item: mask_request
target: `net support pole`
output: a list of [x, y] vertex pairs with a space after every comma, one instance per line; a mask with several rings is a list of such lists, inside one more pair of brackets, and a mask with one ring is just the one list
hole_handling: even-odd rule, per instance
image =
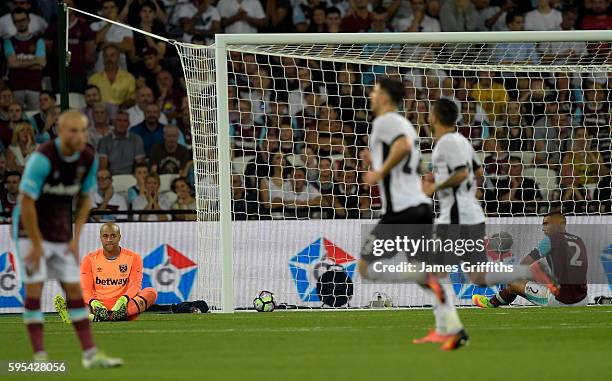
[[216, 35], [215, 57], [217, 104], [217, 133], [219, 184], [220, 226], [220, 243], [219, 247], [221, 252], [222, 276], [221, 305], [223, 313], [233, 313], [235, 308], [234, 295], [233, 268], [233, 254], [231, 208], [231, 192], [230, 183], [231, 175], [230, 144], [229, 133], [230, 129], [229, 122], [228, 83], [227, 60], [227, 46], [220, 35]]
[[57, 5], [58, 31], [57, 29], [58, 59], [58, 80], [59, 86], [58, 90], [60, 95], [60, 109], [63, 111], [69, 108], [68, 79], [68, 68], [69, 64], [68, 59], [67, 33], [68, 23], [68, 14], [67, 5], [60, 0], [58, 0]]

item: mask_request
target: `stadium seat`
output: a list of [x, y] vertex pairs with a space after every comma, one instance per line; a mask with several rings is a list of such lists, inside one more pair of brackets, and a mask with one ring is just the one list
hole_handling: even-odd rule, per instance
[[136, 185], [136, 178], [132, 175], [113, 175], [113, 188], [115, 192], [127, 198], [127, 194], [130, 187]]
[[170, 187], [171, 185], [173, 180], [179, 177], [179, 175], [177, 174], [162, 174], [164, 175], [160, 175], [160, 193], [170, 191]]
[[[70, 108], [77, 109], [81, 109], [85, 107], [86, 105], [85, 99], [83, 94], [77, 93], [71, 93], [73, 92], [69, 93], [69, 104]], [[56, 102], [59, 107], [61, 104], [61, 98], [60, 93], [56, 94]]]
[[254, 158], [255, 158], [255, 155], [250, 155], [246, 156], [242, 156], [234, 158], [231, 163], [232, 173], [237, 174], [244, 174], [245, 168], [248, 163]]
[[544, 201], [549, 201], [554, 191], [558, 190], [558, 180], [556, 171], [546, 169], [544, 168], [530, 167], [524, 169], [523, 174], [524, 177], [534, 179], [539, 188], [542, 195]]

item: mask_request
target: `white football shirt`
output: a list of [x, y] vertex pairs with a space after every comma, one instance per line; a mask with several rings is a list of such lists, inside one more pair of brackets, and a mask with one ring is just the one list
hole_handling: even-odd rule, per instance
[[400, 212], [408, 208], [417, 206], [424, 203], [431, 204], [431, 199], [423, 193], [419, 168], [421, 156], [419, 146], [418, 136], [412, 124], [405, 118], [394, 112], [389, 112], [374, 118], [372, 129], [369, 141], [373, 170], [380, 170], [388, 155], [394, 141], [399, 138], [408, 138], [411, 146], [409, 154], [393, 168], [387, 176], [379, 182], [383, 204], [383, 214]]
[[436, 185], [448, 180], [454, 171], [463, 167], [468, 169], [468, 177], [458, 186], [437, 191], [437, 195], [440, 205], [440, 214], [436, 223], [451, 224], [464, 224], [468, 225], [485, 223], [485, 216], [483, 210], [476, 196], [477, 186], [474, 173], [481, 165], [472, 145], [464, 136], [457, 132], [444, 134], [437, 142], [433, 150], [432, 161]]

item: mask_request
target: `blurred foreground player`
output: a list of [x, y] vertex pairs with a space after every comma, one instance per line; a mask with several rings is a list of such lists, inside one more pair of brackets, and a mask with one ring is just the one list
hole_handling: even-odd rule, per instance
[[536, 305], [553, 307], [570, 306], [587, 306], [587, 281], [588, 259], [584, 241], [579, 237], [565, 231], [566, 219], [561, 213], [555, 212], [544, 217], [543, 225], [544, 237], [532, 251], [520, 263], [528, 265], [538, 261], [545, 260], [560, 283], [559, 292], [555, 295], [543, 284], [526, 280], [516, 281], [509, 284], [502, 290], [490, 298], [482, 295], [474, 295], [472, 299], [474, 304], [482, 308], [492, 308], [510, 304], [515, 300], [517, 296], [521, 296]]
[[[87, 118], [78, 111], [70, 110], [61, 114], [58, 120], [58, 138], [40, 145], [27, 161], [20, 187], [20, 198], [13, 214], [13, 234], [16, 244], [20, 273], [25, 286], [26, 297], [23, 316], [33, 349], [35, 361], [47, 361], [47, 356], [43, 344], [43, 314], [40, 309], [41, 291], [46, 280], [55, 279], [59, 281], [67, 296], [66, 307], [82, 348], [82, 364], [84, 368], [111, 367], [119, 366], [124, 362], [120, 359], [111, 358], [98, 351], [94, 343], [87, 311], [82, 295], [79, 276], [78, 257], [78, 243], [82, 227], [88, 217], [91, 203], [89, 194], [96, 186], [97, 161], [93, 150], [87, 146]], [[71, 211], [74, 198], [77, 206], [73, 233], [71, 224], [72, 218]]]
[[[143, 262], [141, 256], [135, 252], [120, 246], [121, 235], [119, 225], [110, 222], [102, 225], [100, 231], [101, 248], [86, 255], [81, 264], [81, 283], [84, 301], [89, 304], [92, 313], [89, 318], [94, 321], [116, 321], [136, 319], [138, 315], [154, 304], [157, 298], [157, 293], [152, 287], [142, 289], [142, 276]], [[58, 295], [56, 299], [56, 308], [62, 320], [67, 321], [67, 313], [62, 297]]]
[[[369, 148], [364, 157], [371, 170], [365, 174], [364, 180], [371, 185], [378, 184], [381, 190], [384, 214], [379, 223], [372, 231], [363, 246], [359, 262], [359, 273], [366, 279], [385, 282], [413, 282], [432, 292], [434, 297], [434, 313], [436, 324], [436, 331], [441, 333], [437, 337], [442, 350], [453, 350], [467, 344], [468, 337], [458, 316], [452, 297], [452, 291], [447, 283], [440, 283], [436, 275], [419, 271], [392, 272], [388, 271], [378, 271], [383, 265], [394, 265], [398, 261], [411, 259], [397, 256], [407, 254], [389, 250], [380, 256], [374, 255], [372, 248], [375, 242], [380, 240], [391, 239], [403, 229], [392, 225], [410, 225], [410, 233], [415, 239], [431, 238], [433, 221], [432, 200], [423, 193], [419, 168], [421, 157], [419, 146], [418, 135], [412, 124], [398, 113], [398, 105], [403, 102], [404, 87], [401, 81], [381, 76], [371, 94], [371, 108], [376, 117], [373, 122], [372, 130], [369, 140]], [[416, 253], [411, 262], [427, 262], [426, 253]], [[414, 343], [434, 342], [417, 339]]]

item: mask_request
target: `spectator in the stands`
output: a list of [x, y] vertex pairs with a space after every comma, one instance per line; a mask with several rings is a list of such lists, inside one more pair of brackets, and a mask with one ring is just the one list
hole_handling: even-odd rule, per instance
[[542, 200], [542, 196], [536, 182], [532, 179], [523, 176], [523, 163], [519, 157], [509, 157], [509, 170], [508, 185], [502, 191], [498, 193], [499, 200], [493, 202], [497, 204], [497, 213], [501, 215], [505, 215], [509, 214], [513, 216], [535, 214], [538, 210], [538, 202]]
[[[100, 20], [92, 23], [90, 27], [96, 34], [96, 43], [99, 47], [111, 44], [116, 46], [117, 50], [116, 65], [122, 69], [127, 70], [127, 63], [126, 54], [129, 54], [134, 48], [133, 31], [129, 29], [115, 24]], [[116, 0], [102, 0], [102, 10], [101, 14], [104, 18], [116, 21], [118, 18], [118, 9]], [[99, 55], [98, 53], [97, 61], [95, 65], [95, 70], [99, 71], [104, 68], [106, 59], [104, 56], [106, 49], [102, 49]], [[101, 87], [102, 93], [104, 99], [104, 91]]]
[[163, 125], [159, 123], [160, 113], [160, 109], [158, 103], [151, 103], [146, 106], [145, 111], [145, 116], [144, 121], [130, 128], [129, 132], [140, 136], [143, 142], [145, 154], [148, 158], [154, 144], [163, 142]]
[[0, 221], [10, 222], [11, 218], [10, 214], [11, 214], [16, 206], [19, 194], [19, 186], [21, 179], [21, 173], [17, 171], [7, 171], [5, 175], [5, 180], [4, 187], [0, 187], [0, 212], [7, 213], [10, 215], [4, 219], [0, 215]]
[[501, 122], [501, 117], [506, 111], [506, 103], [509, 98], [506, 90], [503, 85], [495, 81], [494, 80], [494, 73], [488, 70], [478, 71], [478, 79], [476, 83], [469, 92], [468, 95], [470, 97], [480, 104], [487, 114], [488, 116], [489, 123], [494, 124]]
[[[174, 210], [188, 210], [195, 211], [197, 207], [196, 199], [193, 196], [191, 186], [186, 178], [182, 177], [178, 177], [172, 181], [171, 189], [177, 196], [176, 200], [170, 208]], [[197, 218], [197, 214], [193, 211], [192, 213], [180, 214], [176, 214], [173, 216], [173, 220], [184, 221], [195, 221]]]
[[[533, 143], [533, 130], [531, 126], [527, 126], [521, 113], [520, 103], [513, 101], [507, 103], [506, 119], [503, 125], [508, 129], [510, 141], [509, 148], [510, 151], [532, 151]], [[534, 163], [525, 163], [530, 165]]]
[[610, 5], [608, 0], [591, 0], [590, 2], [591, 6], [590, 10], [587, 14], [582, 17], [581, 29], [586, 30], [601, 30], [612, 29], [612, 14], [609, 13], [609, 9]]
[[39, 102], [41, 111], [33, 116], [37, 144], [53, 139], [57, 136], [56, 127], [56, 123], [59, 116], [59, 111], [56, 102], [55, 94], [49, 91], [44, 90], [40, 92]]
[[177, 174], [184, 178], [187, 174], [186, 171], [192, 159], [191, 151], [178, 143], [180, 132], [177, 126], [171, 125], [164, 126], [163, 143], [158, 143], [153, 145], [150, 156], [150, 161], [151, 171], [160, 174]]
[[341, 32], [341, 26], [342, 20], [341, 13], [339, 9], [335, 7], [329, 7], [326, 11], [326, 33], [337, 33]]
[[[601, 142], [605, 141], [607, 134], [607, 139], [610, 140], [610, 102], [606, 100], [606, 90], [603, 85], [591, 80], [584, 80], [583, 83], [584, 98], [582, 104], [578, 105], [582, 114], [582, 123], [587, 129], [590, 136], [597, 139], [601, 138]], [[605, 148], [598, 143], [597, 148], [601, 150]]]
[[0, 122], [5, 122], [9, 120], [8, 110], [10, 105], [14, 102], [12, 90], [7, 86], [3, 86], [5, 87], [0, 88]]
[[[31, 12], [32, 0], [12, 0], [13, 10], [18, 8], [26, 10], [30, 15], [27, 25], [29, 32], [35, 35], [39, 35], [45, 32], [48, 25], [44, 18]], [[11, 12], [9, 12], [0, 17], [0, 38], [6, 39], [15, 36], [17, 33], [17, 25], [11, 16]]]
[[317, 188], [307, 182], [305, 169], [301, 167], [290, 167], [287, 176], [287, 180], [282, 193], [282, 202], [285, 207], [285, 216], [298, 218], [307, 217], [312, 207], [320, 207], [321, 203], [322, 197]]
[[458, 125], [457, 131], [467, 138], [473, 146], [475, 150], [480, 151], [483, 147], [483, 125], [482, 127], [483, 120], [479, 118], [477, 112], [479, 105], [470, 98], [461, 104], [461, 119]]
[[[155, 173], [150, 173], [146, 175], [144, 186], [144, 194], [137, 196], [132, 203], [132, 209], [136, 211], [158, 211], [171, 209], [172, 203], [165, 192], [160, 194], [160, 177]], [[161, 214], [141, 214], [138, 219], [141, 221], [167, 221], [170, 219], [168, 215], [163, 213]]]
[[5, 153], [5, 151], [1, 150], [0, 151], [0, 191], [4, 190], [7, 170], [7, 163]]
[[[555, 94], [551, 94], [547, 95], [548, 89], [543, 77], [535, 73], [531, 73], [528, 78], [522, 79], [519, 78], [519, 94], [518, 101], [521, 105], [521, 112], [525, 121], [528, 126], [533, 126], [538, 119], [545, 114], [546, 103], [557, 102], [557, 98]], [[526, 85], [522, 83], [526, 81]]]
[[23, 172], [26, 162], [31, 153], [35, 150], [37, 146], [35, 139], [34, 129], [29, 122], [20, 122], [15, 126], [11, 144], [8, 148], [6, 154], [7, 164], [7, 168], [12, 171]]
[[[102, 97], [99, 88], [95, 85], [89, 85], [86, 86], [84, 94], [85, 102], [86, 106], [83, 108], [82, 112], [87, 116], [88, 120], [88, 127], [93, 127], [93, 106], [97, 103], [102, 102]], [[105, 104], [108, 116], [112, 121], [118, 109], [117, 105], [109, 102], [103, 102]]]
[[173, 122], [178, 115], [183, 97], [184, 93], [176, 84], [172, 75], [168, 70], [162, 70], [157, 74], [156, 81], [158, 92], [157, 104], [159, 104], [161, 112], [167, 117], [168, 121]]
[[[129, 115], [129, 120], [130, 126], [134, 126], [143, 122], [144, 120], [144, 111], [146, 106], [154, 102], [154, 96], [153, 91], [147, 85], [137, 88], [136, 93], [136, 104], [127, 110], [127, 112]], [[160, 115], [159, 122], [162, 124], [167, 124], [168, 122], [166, 115], [162, 113]]]
[[283, 207], [283, 192], [286, 187], [284, 182], [286, 169], [288, 166], [286, 159], [282, 153], [278, 151], [269, 153], [268, 172], [264, 177], [259, 178], [259, 187], [260, 195], [259, 200], [264, 209], [262, 211], [266, 209], [270, 211], [277, 211]]
[[113, 175], [124, 175], [133, 173], [133, 169], [135, 164], [143, 162], [145, 158], [143, 142], [139, 135], [128, 132], [129, 124], [129, 116], [126, 111], [120, 110], [115, 116], [113, 123], [113, 129], [111, 133], [103, 137], [99, 142], [97, 146], [97, 150], [101, 169], [109, 169]]
[[535, 164], [549, 166], [558, 170], [561, 163], [561, 153], [563, 149], [564, 140], [568, 135], [568, 130], [571, 126], [570, 118], [567, 112], [560, 110], [557, 102], [551, 101], [546, 104], [546, 114], [537, 120], [534, 127], [534, 149], [536, 153], [535, 160]]
[[551, 0], [537, 0], [537, 8], [525, 14], [525, 23], [524, 30], [545, 31], [552, 31], [561, 29], [562, 16], [561, 12], [551, 6]]
[[149, 172], [149, 168], [147, 164], [143, 161], [142, 161], [134, 165], [133, 175], [135, 180], [136, 180], [136, 184], [132, 186], [128, 189], [128, 204], [131, 206], [134, 200], [139, 196], [145, 196], [145, 180]]
[[508, 151], [509, 144], [507, 130], [503, 128], [498, 128], [495, 132], [495, 138], [493, 150], [484, 158], [485, 184], [485, 200], [487, 203], [487, 210], [491, 212], [496, 212], [497, 206], [495, 201], [499, 200], [499, 196], [508, 190], [508, 179], [510, 167], [509, 162], [510, 155]]
[[257, 33], [259, 28], [265, 28], [268, 21], [262, 6], [259, 0], [244, 0], [240, 2], [237, 0], [220, 0], [217, 4], [217, 8], [221, 17], [221, 24], [224, 29], [225, 33]]
[[102, 52], [104, 61], [104, 69], [95, 73], [90, 77], [88, 83], [97, 86], [100, 91], [102, 101], [111, 103], [118, 106], [130, 104], [134, 99], [135, 95], [136, 82], [133, 75], [119, 67], [119, 48], [115, 45], [109, 44], [104, 47]]
[[254, 120], [250, 101], [246, 99], [239, 99], [239, 119], [230, 124], [230, 138], [234, 156], [250, 155], [254, 153], [258, 139], [260, 139], [262, 135], [262, 127]]
[[189, 98], [185, 95], [182, 100], [181, 105], [180, 113], [177, 118], [176, 123], [177, 126], [183, 135], [185, 139], [185, 144], [188, 148], [192, 146], [191, 122], [189, 104]]
[[13, 92], [13, 98], [24, 106], [26, 110], [37, 110], [39, 106], [39, 93], [42, 88], [42, 73], [46, 63], [46, 56], [44, 40], [30, 32], [28, 24], [30, 19], [28, 11], [22, 8], [16, 8], [11, 12], [11, 16], [18, 32], [13, 36], [4, 40], [4, 52], [9, 70], [8, 77], [8, 82]]
[[311, 18], [307, 32], [312, 33], [322, 33], [326, 31], [326, 8], [324, 5], [320, 5], [312, 10]]
[[87, 130], [88, 136], [88, 143], [92, 145], [93, 148], [97, 147], [100, 140], [112, 133], [112, 127], [110, 123], [110, 119], [106, 111], [104, 103], [100, 102], [93, 105], [93, 126]]
[[500, 6], [491, 6], [491, 0], [474, 0], [473, 2], [475, 10], [474, 21], [475, 31], [505, 30], [505, 12], [507, 12], [509, 8], [513, 6], [511, 0], [504, 0]]
[[[586, 200], [593, 199], [602, 203], [592, 204], [596, 208], [591, 212], [600, 212], [599, 207], [610, 203], [611, 189], [611, 182], [610, 171], [604, 162], [601, 154], [596, 150], [592, 150], [590, 141], [592, 137], [589, 134], [587, 129], [583, 127], [578, 127], [574, 129], [572, 139], [570, 145], [571, 149], [563, 154], [561, 169], [561, 181], [560, 185], [562, 190], [561, 200], [565, 202], [574, 202], [574, 208], [569, 208], [577, 212], [583, 212], [587, 211], [587, 207]], [[588, 194], [587, 187], [595, 190], [592, 194]]]
[[177, 11], [181, 28], [184, 32], [182, 37], [184, 42], [192, 42], [193, 36], [197, 35], [205, 38], [206, 43], [210, 44], [214, 43], [215, 34], [220, 33], [221, 29], [221, 17], [217, 8], [211, 4], [211, 0], [194, 0], [181, 5]]
[[310, 26], [310, 23], [312, 19], [312, 14], [315, 8], [323, 5], [323, 1], [319, 0], [306, 0], [302, 1], [297, 1], [293, 7], [292, 16], [292, 20], [294, 25], [297, 32], [307, 32]]
[[163, 25], [167, 20], [167, 16], [164, 4], [167, 1], [161, 0], [127, 0], [118, 15], [118, 19], [119, 21], [128, 25], [136, 25], [140, 20], [140, 12], [144, 4], [150, 3], [154, 12], [155, 21]]
[[[166, 52], [166, 43], [147, 35], [140, 33], [134, 34], [133, 42], [134, 48], [128, 52], [131, 65], [143, 61], [142, 54], [146, 49], [151, 48], [155, 49], [160, 59], [164, 57]], [[165, 33], [164, 24], [156, 18], [156, 4], [149, 0], [141, 2], [138, 22], [136, 23], [136, 27], [146, 32], [152, 33], [159, 36], [163, 36]]]
[[[84, 93], [87, 82], [87, 70], [93, 67], [97, 58], [95, 35], [86, 21], [79, 13], [72, 11], [68, 11], [68, 48], [70, 52], [70, 64], [68, 68], [69, 81], [68, 82], [69, 91], [73, 92]], [[57, 31], [58, 23], [54, 21], [45, 33], [46, 50], [49, 57], [58, 57]], [[47, 62], [47, 73], [54, 73], [51, 76], [53, 87], [57, 90], [59, 77], [56, 73], [58, 72], [57, 65], [57, 59], [52, 59]], [[70, 7], [75, 7], [75, 0], [63, 0], [63, 3]]]
[[368, 8], [369, 4], [369, 0], [353, 0], [351, 3], [351, 12], [343, 18], [341, 26], [342, 31], [348, 33], [354, 33], [365, 32], [370, 29], [372, 22], [372, 14]]
[[161, 60], [156, 49], [152, 47], [148, 47], [142, 52], [143, 60], [135, 65], [132, 70], [133, 75], [136, 77], [136, 87], [146, 86], [150, 87], [155, 94], [157, 91], [157, 76], [164, 68], [161, 63]]
[[[128, 210], [125, 198], [119, 194], [115, 193], [113, 186], [113, 178], [111, 172], [106, 169], [100, 169], [97, 173], [97, 190], [91, 194], [92, 211], [106, 211], [110, 213], [107, 215], [92, 215], [92, 221], [101, 222], [113, 221], [117, 219], [117, 216], [112, 214], [114, 212]], [[126, 217], [124, 216], [119, 216], [120, 220]]]
[[5, 149], [12, 143], [13, 136], [13, 132], [16, 128], [18, 124], [27, 120], [24, 114], [23, 109], [20, 103], [14, 102], [9, 105], [8, 110], [8, 120], [4, 121], [0, 121], [0, 143]]
[[[535, 43], [529, 42], [507, 42], [494, 44], [494, 53], [498, 62], [498, 63], [506, 65], [534, 65], [539, 63], [539, 56], [538, 56]], [[524, 31], [525, 16], [521, 13], [511, 12], [506, 15], [506, 24], [509, 31]], [[505, 75], [510, 76], [514, 76], [514, 74], [504, 72]]]
[[410, 16], [403, 18], [397, 18], [394, 20], [393, 27], [395, 31], [402, 32], [441, 32], [441, 27], [440, 22], [426, 13], [425, 0], [410, 0], [412, 12]]
[[442, 31], [447, 32], [453, 32], [472, 31], [476, 30], [476, 16], [477, 18], [476, 10], [471, 0], [446, 0], [441, 7], [439, 17]]
[[363, 196], [365, 192], [358, 183], [358, 175], [356, 169], [352, 167], [345, 167], [343, 171], [343, 181], [337, 183], [334, 187], [334, 204], [336, 213], [336, 217], [352, 219], [356, 219], [360, 217], [361, 209], [366, 209], [369, 207], [362, 204]]
[[295, 32], [295, 26], [292, 18], [293, 8], [290, 0], [266, 0], [261, 4], [265, 4], [266, 17], [268, 20], [268, 26], [264, 29], [266, 32], [279, 33], [290, 33]]

